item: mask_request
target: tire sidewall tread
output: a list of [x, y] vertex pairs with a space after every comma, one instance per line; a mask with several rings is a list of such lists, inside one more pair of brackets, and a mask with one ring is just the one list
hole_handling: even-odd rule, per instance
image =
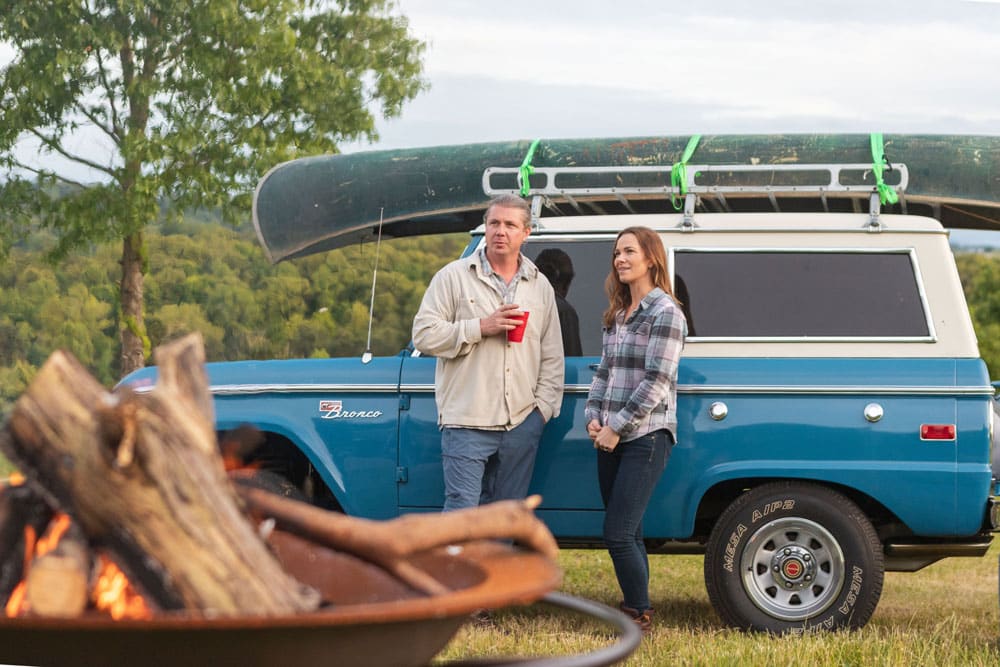
[[[775, 633], [789, 633], [860, 628], [864, 626], [874, 612], [880, 597], [884, 575], [884, 558], [881, 542], [867, 517], [855, 503], [842, 494], [818, 484], [795, 482], [774, 482], [759, 486], [743, 494], [727, 507], [716, 522], [707, 545], [704, 569], [706, 587], [710, 601], [725, 623], [742, 629]], [[844, 555], [844, 580], [835, 600], [819, 613], [803, 620], [790, 621], [774, 617], [756, 606], [745, 590], [740, 565], [744, 549], [757, 530], [774, 520], [784, 518], [803, 518], [820, 524], [836, 538]]]

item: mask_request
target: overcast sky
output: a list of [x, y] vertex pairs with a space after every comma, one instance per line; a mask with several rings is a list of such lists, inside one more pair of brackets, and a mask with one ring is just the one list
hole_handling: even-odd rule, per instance
[[717, 2], [672, 2], [661, 0], [508, 0], [501, 4], [464, 0], [398, 0], [399, 12], [408, 17], [414, 34], [429, 44], [424, 63], [431, 88], [404, 108], [402, 118], [379, 124], [382, 148], [533, 138], [798, 132], [997, 133], [1000, 129], [1000, 2], [960, 0], [836, 0], [725, 0]]

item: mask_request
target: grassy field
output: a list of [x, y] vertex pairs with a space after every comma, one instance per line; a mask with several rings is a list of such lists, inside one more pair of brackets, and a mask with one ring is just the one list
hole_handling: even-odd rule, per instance
[[[651, 597], [657, 612], [653, 631], [630, 658], [626, 665], [807, 665], [811, 666], [880, 665], [965, 665], [994, 667], [1000, 665], [997, 563], [1000, 546], [994, 545], [984, 558], [950, 558], [915, 573], [887, 573], [880, 603], [870, 623], [862, 631], [792, 637], [775, 637], [742, 633], [724, 628], [710, 605], [704, 588], [701, 556], [651, 556]], [[437, 658], [442, 664], [450, 660], [523, 656], [569, 656], [606, 646], [615, 640], [605, 626], [541, 604], [531, 607], [500, 610], [489, 627], [465, 625]], [[600, 551], [564, 550], [559, 559], [564, 572], [563, 592], [615, 606], [620, 598], [607, 553]]]

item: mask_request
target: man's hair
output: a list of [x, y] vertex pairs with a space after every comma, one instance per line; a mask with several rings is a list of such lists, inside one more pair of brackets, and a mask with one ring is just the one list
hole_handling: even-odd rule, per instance
[[483, 222], [486, 223], [489, 215], [490, 210], [494, 207], [512, 208], [520, 210], [523, 214], [525, 227], [531, 226], [531, 214], [530, 203], [520, 196], [513, 194], [501, 194], [492, 198], [483, 216]]

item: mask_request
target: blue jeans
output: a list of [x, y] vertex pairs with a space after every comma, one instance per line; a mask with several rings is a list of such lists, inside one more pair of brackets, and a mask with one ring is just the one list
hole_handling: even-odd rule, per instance
[[444, 511], [466, 508], [501, 500], [526, 498], [542, 431], [545, 423], [540, 411], [534, 409], [522, 423], [508, 431], [493, 431], [465, 428], [443, 428], [441, 440], [445, 493]]
[[620, 443], [613, 452], [597, 451], [598, 478], [603, 502], [606, 509], [603, 534], [624, 599], [624, 606], [643, 612], [651, 607], [649, 599], [649, 564], [642, 533], [642, 519], [653, 491], [665, 468], [674, 440], [668, 430], [659, 430], [629, 441]]

